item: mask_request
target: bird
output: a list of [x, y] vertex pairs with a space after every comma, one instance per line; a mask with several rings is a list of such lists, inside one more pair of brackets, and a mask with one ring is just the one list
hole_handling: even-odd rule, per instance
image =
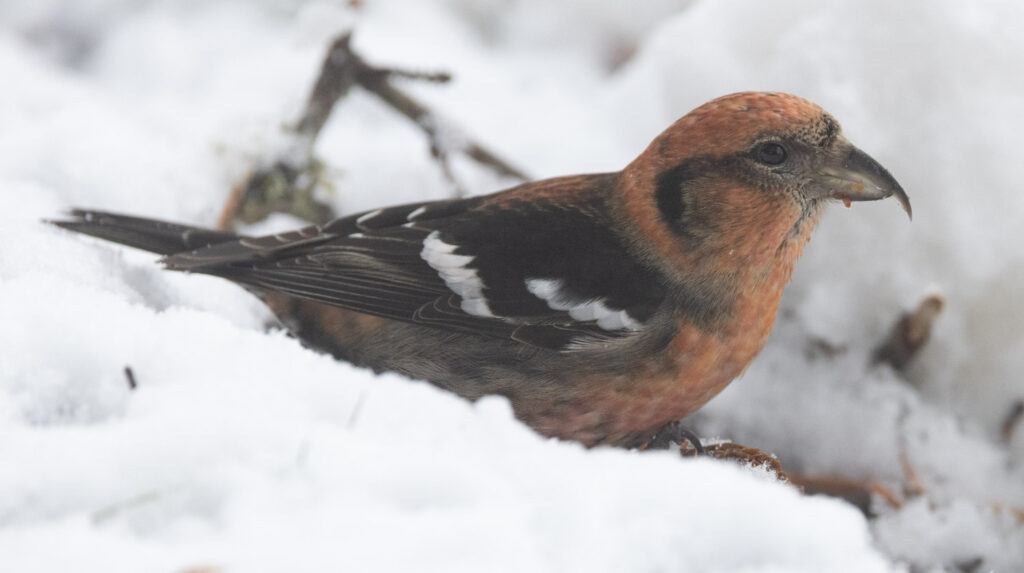
[[826, 204], [895, 198], [911, 217], [910, 198], [888, 170], [847, 140], [835, 118], [816, 104], [797, 96], [773, 92], [741, 92], [713, 99], [678, 119], [621, 171], [558, 177], [523, 184], [491, 194], [378, 208], [289, 232], [257, 237], [102, 211], [75, 209], [63, 220], [49, 221], [59, 227], [157, 253], [165, 269], [223, 277], [256, 294], [303, 344], [376, 372], [389, 371], [426, 381], [473, 401], [489, 394], [507, 397], [517, 417], [542, 435], [594, 446], [644, 447], [670, 432], [743, 373], [767, 342], [785, 285]]

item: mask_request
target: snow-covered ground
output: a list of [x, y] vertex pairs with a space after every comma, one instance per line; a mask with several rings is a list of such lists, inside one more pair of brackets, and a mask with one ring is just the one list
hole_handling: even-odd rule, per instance
[[[259, 0], [4, 0], [0, 5], [0, 362], [0, 571], [445, 571], [886, 571], [914, 565], [919, 570], [1024, 570], [1024, 452], [1024, 430], [1001, 446], [998, 430], [1013, 401], [1024, 398], [1024, 236], [1018, 136], [1024, 129], [1024, 4], [1017, 1], [961, 2], [677, 0], [363, 0], [358, 10], [341, 1]], [[594, 449], [542, 439], [512, 418], [507, 402], [493, 397], [472, 405], [415, 380], [373, 375], [304, 349], [281, 332], [264, 332], [268, 311], [241, 290], [217, 279], [161, 272], [150, 256], [64, 233], [39, 222], [74, 205], [213, 225], [230, 185], [280, 143], [280, 126], [297, 116], [330, 37], [355, 25], [357, 47], [370, 61], [455, 73], [451, 86], [406, 85], [452, 121], [537, 177], [621, 168], [670, 122], [710, 98], [738, 90], [769, 89], [801, 94], [836, 114], [851, 139], [891, 169], [912, 197], [916, 219], [911, 225], [893, 201], [830, 209], [798, 267], [769, 346], [746, 373], [692, 420], [698, 430], [776, 453], [788, 469], [877, 481], [901, 492], [901, 453], [918, 472], [925, 493], [896, 510], [880, 503], [871, 523], [842, 501], [802, 496], [763, 473], [709, 460], [682, 460], [671, 454]], [[450, 193], [418, 130], [368, 96], [355, 92], [336, 110], [316, 150], [332, 169], [333, 203], [341, 213]], [[910, 383], [867, 359], [901, 311], [936, 289], [949, 300], [931, 341], [909, 371]], [[467, 162], [455, 163], [462, 184], [481, 194], [506, 184]], [[129, 391], [123, 367], [134, 370], [139, 389]], [[822, 340], [839, 353], [815, 352]]]

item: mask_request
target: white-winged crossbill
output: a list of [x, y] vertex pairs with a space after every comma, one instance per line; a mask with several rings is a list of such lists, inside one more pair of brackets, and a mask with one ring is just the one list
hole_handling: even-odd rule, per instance
[[58, 226], [162, 254], [166, 268], [224, 277], [256, 292], [302, 341], [355, 364], [423, 379], [471, 399], [492, 393], [509, 397], [517, 416], [542, 434], [596, 444], [634, 445], [644, 443], [669, 424], [697, 410], [743, 371], [767, 341], [785, 284], [826, 203], [897, 198], [909, 214], [910, 204], [902, 188], [882, 166], [848, 142], [836, 120], [818, 106], [796, 96], [776, 93], [738, 93], [713, 100], [678, 120], [622, 171], [542, 180], [485, 196], [382, 208], [283, 234], [253, 237], [95, 211], [76, 210]]

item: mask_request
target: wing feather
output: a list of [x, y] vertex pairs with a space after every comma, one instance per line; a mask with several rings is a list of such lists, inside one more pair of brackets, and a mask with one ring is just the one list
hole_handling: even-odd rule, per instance
[[289, 233], [241, 239], [167, 257], [164, 262], [168, 268], [221, 276], [250, 286], [396, 320], [560, 350], [578, 348], [587, 343], [631, 335], [640, 329], [666, 294], [660, 275], [638, 263], [601, 208], [615, 176], [607, 175], [566, 179], [559, 189], [557, 179], [549, 197], [499, 201], [488, 197], [406, 205], [366, 212]]

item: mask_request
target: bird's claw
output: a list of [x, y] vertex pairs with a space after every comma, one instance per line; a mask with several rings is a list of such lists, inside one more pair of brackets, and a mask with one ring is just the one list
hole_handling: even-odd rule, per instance
[[668, 449], [671, 444], [682, 444], [687, 441], [691, 444], [698, 455], [704, 455], [705, 450], [698, 435], [686, 427], [681, 422], [677, 421], [665, 425], [654, 437], [647, 445], [647, 449]]

